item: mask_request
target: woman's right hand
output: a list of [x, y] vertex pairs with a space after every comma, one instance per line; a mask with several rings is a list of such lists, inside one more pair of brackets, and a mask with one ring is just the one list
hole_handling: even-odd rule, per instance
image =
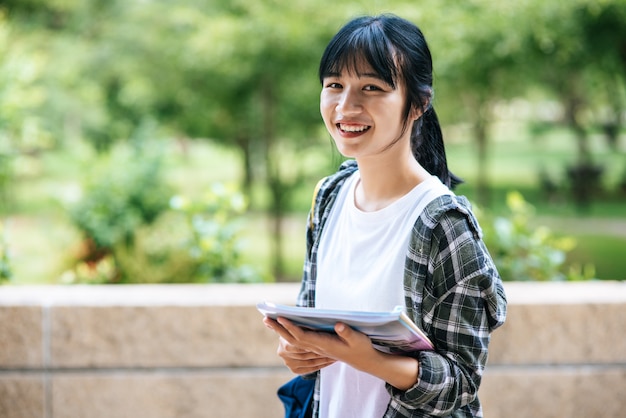
[[279, 344], [277, 352], [287, 367], [294, 373], [302, 375], [314, 372], [319, 370], [334, 363], [335, 360], [320, 355], [314, 352], [301, 348], [289, 343], [288, 341], [281, 337], [279, 339]]
[[264, 318], [264, 322], [267, 327], [271, 329], [279, 335], [279, 342], [277, 352], [278, 356], [282, 359], [284, 363], [293, 373], [301, 375], [308, 374], [319, 370], [334, 363], [335, 360], [314, 352], [309, 349], [289, 342], [283, 335], [284, 332], [289, 339], [289, 332], [281, 325], [276, 321], [269, 318]]

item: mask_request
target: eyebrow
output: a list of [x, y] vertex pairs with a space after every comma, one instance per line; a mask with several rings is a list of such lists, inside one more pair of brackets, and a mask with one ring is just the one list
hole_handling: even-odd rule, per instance
[[[357, 71], [356, 75], [360, 78], [374, 78], [386, 83], [386, 82], [379, 74], [375, 73], [358, 73]], [[324, 76], [325, 78], [329, 77], [340, 78], [342, 75], [342, 73], [334, 72], [329, 72]]]

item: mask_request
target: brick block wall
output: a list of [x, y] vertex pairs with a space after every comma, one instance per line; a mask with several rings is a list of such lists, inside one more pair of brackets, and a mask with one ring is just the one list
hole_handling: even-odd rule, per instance
[[[263, 326], [255, 304], [263, 299], [291, 305], [298, 290], [298, 284], [262, 285], [12, 286], [0, 287], [0, 418], [223, 418], [274, 418], [283, 416], [282, 406], [275, 395], [277, 387], [292, 376], [276, 355], [276, 337]], [[509, 301], [508, 322], [493, 335], [488, 368], [480, 392], [487, 417], [622, 417], [626, 407], [626, 283], [606, 282], [582, 283], [509, 283], [505, 285]]]

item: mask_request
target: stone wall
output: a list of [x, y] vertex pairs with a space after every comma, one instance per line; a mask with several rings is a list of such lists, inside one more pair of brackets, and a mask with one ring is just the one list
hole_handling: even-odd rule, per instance
[[[292, 376], [275, 355], [276, 338], [262, 323], [254, 304], [262, 300], [292, 304], [298, 289], [296, 284], [254, 285], [20, 286], [0, 286], [0, 418], [247, 418], [274, 418], [283, 416], [282, 406], [275, 395], [276, 388]], [[509, 301], [509, 315], [506, 325], [494, 334], [488, 367], [480, 392], [486, 417], [623, 417], [626, 406], [626, 283], [589, 282], [585, 283], [509, 283], [505, 285]]]

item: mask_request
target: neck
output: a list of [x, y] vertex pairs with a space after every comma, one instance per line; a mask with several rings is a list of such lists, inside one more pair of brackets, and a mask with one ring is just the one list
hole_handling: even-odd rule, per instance
[[389, 205], [409, 192], [416, 186], [431, 176], [417, 161], [410, 153], [401, 158], [361, 160], [357, 158], [361, 180], [355, 191], [355, 203], [358, 208], [366, 212], [379, 210]]

